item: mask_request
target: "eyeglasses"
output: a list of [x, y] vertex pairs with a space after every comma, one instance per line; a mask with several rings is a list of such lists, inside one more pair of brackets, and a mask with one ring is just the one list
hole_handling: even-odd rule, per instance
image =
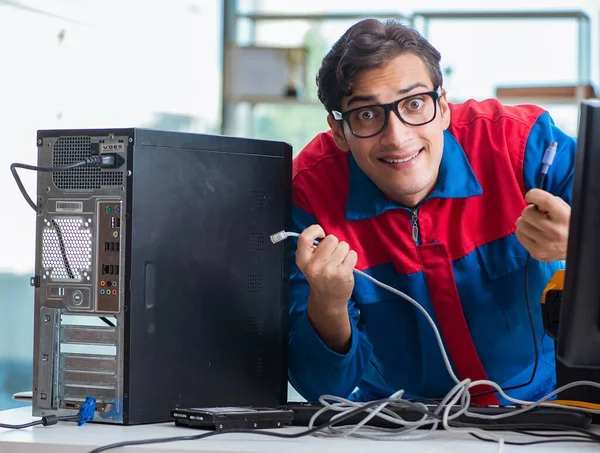
[[407, 96], [389, 104], [385, 104], [362, 106], [342, 113], [338, 111], [332, 111], [333, 118], [338, 121], [346, 121], [353, 135], [358, 138], [367, 138], [372, 137], [382, 132], [386, 127], [388, 123], [390, 110], [394, 112], [401, 122], [410, 126], [419, 126], [427, 124], [434, 120], [437, 112], [437, 101], [441, 95], [439, 88], [438, 90]]

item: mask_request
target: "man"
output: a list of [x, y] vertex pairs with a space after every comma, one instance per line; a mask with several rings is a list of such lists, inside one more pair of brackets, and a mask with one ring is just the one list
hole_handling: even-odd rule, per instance
[[[403, 388], [406, 397], [441, 398], [455, 385], [445, 367], [434, 333], [423, 315], [408, 302], [352, 273], [354, 267], [414, 298], [428, 311], [438, 326], [453, 368], [460, 379], [492, 379], [517, 398], [539, 399], [555, 387], [554, 342], [543, 333], [540, 294], [566, 255], [575, 148], [575, 140], [559, 130], [545, 111], [533, 106], [507, 107], [494, 100], [450, 105], [443, 88], [439, 53], [416, 32], [397, 23], [366, 20], [351, 27], [324, 58], [317, 79], [319, 97], [328, 112], [329, 133], [320, 134], [295, 158], [293, 174], [294, 228], [301, 233], [294, 248], [295, 264], [292, 273], [289, 377], [294, 387], [309, 401], [325, 393], [363, 401], [385, 397]], [[558, 143], [556, 158], [545, 180], [545, 191], [538, 188], [543, 153], [554, 140]], [[472, 388], [478, 404], [506, 403], [487, 387]], [[538, 361], [534, 345], [528, 302], [532, 312]]]

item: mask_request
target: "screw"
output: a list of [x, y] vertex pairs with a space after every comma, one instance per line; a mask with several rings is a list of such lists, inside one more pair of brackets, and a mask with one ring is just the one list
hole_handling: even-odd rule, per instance
[[132, 176], [132, 171], [130, 170], [128, 170], [127, 173], [128, 176]]
[[41, 145], [42, 141], [41, 139], [38, 139], [38, 145]]
[[42, 356], [42, 360], [45, 361], [49, 360], [48, 359], [48, 355], [47, 354], [43, 354]]
[[133, 138], [130, 137], [128, 141], [130, 142], [128, 143], [132, 143], [133, 142]]

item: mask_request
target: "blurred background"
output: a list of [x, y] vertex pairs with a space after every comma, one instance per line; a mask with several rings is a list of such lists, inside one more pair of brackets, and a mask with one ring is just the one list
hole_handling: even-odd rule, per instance
[[[276, 0], [29, 0], [0, 0], [0, 190], [4, 195], [0, 221], [0, 411], [20, 405], [11, 398], [14, 392], [31, 390], [33, 335], [33, 291], [28, 283], [34, 267], [35, 218], [10, 175], [9, 166], [12, 162], [37, 163], [36, 130], [41, 129], [139, 127], [216, 134], [225, 134], [288, 141], [297, 153], [317, 133], [327, 128], [326, 112], [316, 99], [315, 75], [323, 56], [350, 25], [364, 17], [395, 18], [415, 27], [441, 52], [445, 84], [451, 102], [496, 97], [507, 103], [535, 103], [549, 110], [560, 128], [576, 136], [579, 100], [597, 96], [600, 79], [600, 0], [489, 0], [453, 0], [451, 10], [446, 0], [420, 0], [418, 10], [410, 9], [408, 3], [377, 0], [367, 2], [307, 0], [292, 3]], [[29, 194], [36, 194], [36, 176], [34, 172], [20, 172]]]

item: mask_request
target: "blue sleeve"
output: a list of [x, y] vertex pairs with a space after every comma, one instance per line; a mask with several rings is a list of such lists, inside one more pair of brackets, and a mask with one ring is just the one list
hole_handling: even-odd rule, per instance
[[[358, 327], [360, 314], [352, 299], [349, 300], [348, 307], [352, 330], [351, 337], [351, 346], [347, 354], [339, 354], [326, 346], [315, 331], [307, 315], [307, 305], [309, 289], [308, 282], [295, 263], [297, 238], [293, 238], [290, 290], [290, 303], [289, 372], [289, 381], [301, 395], [309, 401], [317, 401], [321, 395], [326, 394], [347, 397], [354, 391], [368, 365], [371, 356], [372, 346]], [[307, 227], [317, 223], [316, 218], [294, 205], [293, 210], [293, 221], [294, 231], [300, 233]]]
[[556, 141], [558, 145], [555, 159], [549, 169], [545, 182], [545, 190], [561, 198], [571, 205], [572, 189], [575, 163], [576, 139], [567, 135], [557, 127], [549, 114], [545, 112], [538, 119], [532, 128], [528, 137], [525, 150], [523, 168], [525, 187], [526, 191], [539, 186], [543, 154], [552, 141]]

